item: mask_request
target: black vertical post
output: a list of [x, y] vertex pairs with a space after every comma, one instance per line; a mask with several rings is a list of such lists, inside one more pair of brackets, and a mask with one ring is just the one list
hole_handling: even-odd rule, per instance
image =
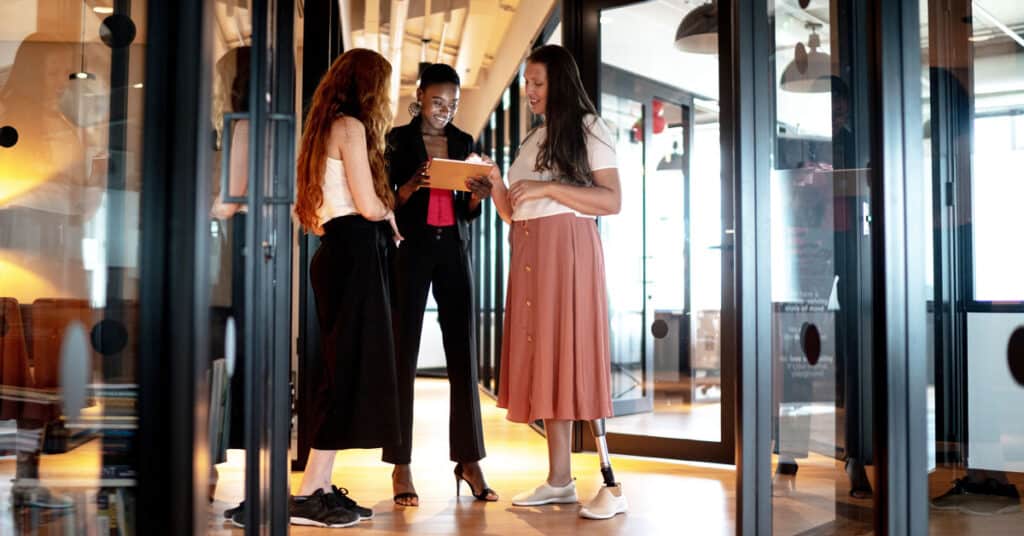
[[[119, 47], [111, 47], [111, 60], [108, 140], [109, 145], [107, 167], [107, 217], [107, 236], [114, 237], [123, 234], [126, 228], [124, 219], [126, 214], [125, 197], [126, 182], [128, 103], [130, 56], [131, 44]], [[123, 298], [124, 270], [121, 266], [110, 266], [114, 263], [108, 263], [107, 294], [108, 303], [117, 303]], [[116, 0], [114, 7], [114, 16], [131, 17], [131, 0]], [[109, 240], [108, 245], [108, 258], [119, 264], [124, 257], [121, 248], [117, 247], [119, 240]], [[119, 307], [107, 308], [108, 314], [118, 315], [113, 320], [122, 320], [123, 315]], [[115, 374], [120, 374], [120, 366], [114, 365], [119, 370], [109, 370]]]
[[[483, 351], [484, 347], [483, 306], [484, 295], [486, 291], [484, 283], [484, 276], [490, 267], [484, 263], [482, 256], [483, 250], [483, 241], [486, 234], [486, 204], [481, 209], [481, 215], [472, 222], [472, 228], [471, 255], [473, 262], [475, 278], [474, 282], [473, 305], [474, 328], [476, 332], [478, 371], [482, 369]], [[482, 131], [475, 143], [475, 152], [482, 155], [486, 154], [484, 148], [484, 134]], [[483, 376], [478, 374], [478, 380], [482, 385], [486, 385], [486, 380]]]
[[[312, 430], [308, 424], [315, 421], [309, 401], [315, 397], [316, 381], [308, 381], [323, 370], [320, 335], [315, 300], [309, 280], [309, 265], [321, 240], [315, 235], [299, 231], [299, 331], [297, 345], [297, 378], [295, 382], [295, 409], [297, 416], [297, 447], [296, 458], [292, 464], [292, 470], [300, 471], [305, 468], [312, 442]], [[306, 2], [303, 22], [303, 41], [302, 93], [303, 113], [308, 107], [318, 84], [336, 57], [342, 53], [341, 24], [337, 2]]]
[[939, 464], [966, 463], [967, 420], [966, 409], [966, 315], [964, 306], [971, 298], [970, 210], [972, 151], [973, 91], [971, 25], [962, 22], [971, 19], [972, 5], [971, 0], [930, 0], [928, 17], [930, 81], [930, 122], [933, 200], [932, 204], [935, 290], [933, 319], [935, 332], [936, 460]]
[[210, 64], [210, 3], [199, 0], [183, 0], [175, 3], [153, 0], [148, 3], [145, 121], [144, 125], [141, 206], [142, 223], [140, 261], [139, 419], [137, 532], [141, 534], [196, 534], [206, 532], [206, 488], [208, 465], [197, 462], [208, 459], [207, 426], [207, 401], [204, 389], [208, 350], [209, 291], [207, 284], [207, 233], [197, 231], [208, 227], [209, 181], [195, 179], [209, 176], [210, 130], [209, 126]]
[[[503, 279], [504, 269], [504, 225], [499, 213], [492, 208], [492, 224], [494, 228], [494, 248], [493, 301], [493, 319], [494, 349], [491, 361], [491, 374], [486, 381], [491, 391], [497, 393], [497, 376], [500, 369], [500, 359], [503, 335], [504, 291]], [[497, 164], [502, 177], [508, 166], [506, 151], [507, 139], [507, 126], [503, 93], [495, 110], [494, 160]]]
[[270, 4], [274, 7], [272, 61], [274, 71], [268, 85], [273, 97], [271, 102], [272, 170], [272, 195], [283, 199], [272, 204], [267, 210], [269, 217], [270, 241], [273, 245], [273, 260], [264, 264], [273, 286], [271, 304], [267, 312], [273, 319], [265, 325], [271, 326], [270, 376], [268, 398], [271, 402], [268, 414], [269, 446], [269, 472], [270, 534], [287, 534], [288, 522], [289, 475], [288, 454], [291, 435], [291, 394], [292, 278], [293, 229], [290, 213], [293, 200], [286, 195], [295, 191], [295, 59], [294, 55], [295, 7], [294, 0], [278, 0]]
[[873, 39], [871, 68], [873, 127], [872, 160], [880, 178], [871, 192], [873, 248], [874, 296], [877, 306], [874, 318], [874, 340], [875, 424], [874, 447], [876, 459], [875, 534], [927, 535], [928, 510], [926, 446], [926, 404], [927, 368], [923, 359], [916, 358], [925, 344], [925, 299], [923, 285], [915, 283], [924, 271], [924, 259], [912, 248], [923, 243], [925, 235], [913, 210], [924, 206], [920, 172], [922, 157], [920, 52], [918, 3], [875, 0], [869, 6]]
[[[483, 253], [482, 258], [484, 269], [483, 277], [482, 302], [483, 319], [482, 324], [483, 335], [480, 340], [482, 345], [482, 351], [479, 357], [480, 377], [485, 379], [485, 385], [489, 386], [492, 365], [493, 333], [492, 329], [493, 319], [492, 287], [493, 281], [493, 274], [490, 268], [492, 264], [492, 228], [491, 213], [495, 212], [492, 204], [486, 204], [482, 210], [481, 218], [483, 225]], [[493, 159], [494, 155], [494, 133], [491, 121], [489, 120], [484, 130], [483, 137], [483, 150], [485, 154]]]
[[719, 56], [723, 64], [720, 69], [721, 129], [724, 225], [722, 265], [722, 364], [735, 367], [735, 438], [737, 474], [737, 534], [745, 536], [771, 533], [772, 521], [771, 486], [771, 447], [772, 397], [770, 261], [770, 157], [774, 130], [772, 92], [764, 90], [774, 86], [774, 66], [759, 53], [774, 49], [767, 6], [753, 2], [719, 2]]
[[264, 96], [268, 92], [266, 52], [268, 48], [268, 0], [254, 0], [251, 4], [252, 30], [251, 78], [249, 105], [248, 174], [250, 186], [247, 190], [248, 223], [245, 227], [245, 242], [248, 246], [244, 264], [245, 311], [246, 323], [242, 326], [244, 354], [247, 360], [243, 377], [244, 388], [245, 504], [244, 521], [246, 535], [254, 535], [260, 532], [270, 506], [267, 502], [267, 482], [264, 476], [266, 444], [265, 423], [268, 402], [264, 395], [265, 380], [268, 376], [267, 339], [264, 335], [265, 317], [270, 305], [265, 289], [262, 248], [258, 246], [266, 235], [267, 224], [263, 204], [263, 182], [266, 170], [263, 147], [266, 139], [265, 127], [269, 111]]
[[[683, 140], [681, 149], [683, 153], [682, 159], [683, 201], [683, 231], [684, 235], [683, 252], [684, 261], [683, 270], [683, 314], [680, 321], [679, 354], [678, 373], [692, 375], [690, 364], [692, 362], [691, 349], [693, 345], [691, 339], [692, 310], [691, 303], [692, 296], [691, 285], [692, 277], [691, 238], [692, 234], [691, 217], [691, 183], [692, 179], [691, 166], [691, 158], [693, 143], [693, 131], [695, 127], [695, 109], [692, 98], [688, 104], [681, 106]], [[722, 424], [720, 430], [727, 430], [725, 419], [728, 412], [723, 410], [721, 414]]]
[[600, 33], [600, 11], [604, 4], [611, 6], [626, 3], [604, 1], [598, 2], [583, 0], [562, 0], [561, 5], [562, 31], [562, 43], [573, 55], [580, 69], [581, 78], [586, 92], [600, 109], [599, 99], [600, 47], [599, 37]]
[[[127, 214], [126, 195], [127, 136], [130, 59], [131, 42], [124, 46], [111, 48], [111, 60], [108, 141], [109, 146], [106, 176], [106, 201], [107, 265], [106, 306], [103, 313], [106, 321], [96, 326], [100, 341], [104, 339], [102, 331], [109, 326], [125, 327], [126, 317], [130, 313], [125, 302], [124, 284], [125, 276], [123, 245], [129, 242], [123, 238], [128, 228], [124, 219]], [[136, 379], [126, 374], [134, 367], [126, 367], [125, 358], [133, 355], [124, 348], [98, 348], [102, 356], [101, 370], [104, 381], [133, 383]], [[102, 455], [102, 470], [104, 475], [124, 475], [126, 467], [131, 461], [125, 459], [122, 448], [103, 448]], [[131, 17], [130, 0], [117, 0], [114, 4], [114, 15]], [[110, 436], [115, 445], [124, 439], [121, 433], [104, 431], [104, 441]], [[90, 165], [89, 174], [95, 172], [95, 165]], [[128, 439], [129, 446], [133, 440]]]

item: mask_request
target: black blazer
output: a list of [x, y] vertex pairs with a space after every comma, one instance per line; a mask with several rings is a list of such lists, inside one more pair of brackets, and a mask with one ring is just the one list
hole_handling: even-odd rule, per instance
[[[395, 191], [410, 179], [423, 162], [429, 159], [422, 136], [420, 116], [415, 116], [409, 124], [393, 128], [388, 134], [386, 156], [391, 187]], [[419, 235], [429, 230], [426, 222], [430, 193], [430, 189], [420, 189], [413, 194], [406, 203], [396, 210], [396, 219], [401, 233], [408, 238]], [[469, 226], [471, 221], [480, 214], [480, 205], [473, 211], [469, 210], [470, 192], [453, 192], [456, 221], [460, 240], [467, 243], [471, 236]], [[454, 126], [450, 123], [445, 129], [449, 159], [465, 160], [473, 150], [473, 137]]]

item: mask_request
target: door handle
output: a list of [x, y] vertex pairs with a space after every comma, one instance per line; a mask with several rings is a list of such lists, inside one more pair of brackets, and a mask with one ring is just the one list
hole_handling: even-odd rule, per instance
[[[268, 205], [291, 205], [295, 199], [295, 182], [294, 178], [295, 160], [295, 148], [294, 140], [287, 136], [285, 136], [290, 142], [285, 144], [285, 166], [280, 169], [289, 170], [284, 172], [285, 187], [286, 189], [284, 195], [278, 196], [272, 195], [264, 198], [264, 203]], [[294, 132], [294, 115], [283, 113], [272, 113], [267, 116], [270, 122], [284, 128], [288, 128], [290, 132]], [[271, 177], [273, 177], [276, 169], [272, 169]]]
[[231, 129], [233, 122], [249, 118], [248, 113], [225, 113], [223, 116], [222, 139], [222, 156], [221, 175], [220, 179], [221, 185], [221, 196], [224, 202], [229, 203], [242, 204], [246, 204], [249, 199], [245, 196], [231, 196], [229, 189], [229, 179], [232, 131]]

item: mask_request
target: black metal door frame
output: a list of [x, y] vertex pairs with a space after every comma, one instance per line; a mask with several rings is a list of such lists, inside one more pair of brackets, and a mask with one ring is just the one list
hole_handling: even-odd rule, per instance
[[[920, 187], [921, 138], [920, 46], [917, 2], [867, 1], [870, 98], [871, 159], [875, 173], [870, 214], [873, 243], [873, 340], [872, 357], [874, 450], [877, 479], [874, 500], [876, 534], [927, 535], [926, 443], [925, 400], [927, 367], [923, 359], [914, 359], [915, 349], [925, 347], [925, 295], [907, 280], [911, 274], [923, 274], [923, 259], [907, 247], [923, 243], [924, 233], [907, 207], [924, 206]], [[770, 145], [761, 140], [773, 140], [773, 103], [774, 70], [760, 55], [772, 45], [771, 16], [764, 4], [735, 0], [719, 3], [719, 49], [721, 58], [730, 58], [731, 69], [721, 72], [723, 149], [727, 154], [723, 175], [736, 189], [734, 210], [730, 211], [736, 225], [736, 293], [738, 337], [737, 434], [737, 533], [745, 535], [772, 533], [771, 478], [771, 315], [770, 274], [767, 269], [751, 270], [755, 266], [770, 266], [769, 215]], [[742, 259], [753, 261], [744, 267]]]
[[183, 0], [174, 4], [153, 0], [147, 4], [147, 31], [142, 178], [139, 304], [140, 308], [138, 381], [139, 385], [138, 474], [136, 530], [142, 534], [184, 534], [205, 532], [207, 523], [206, 481], [210, 477], [207, 433], [208, 396], [205, 389], [208, 352], [209, 293], [207, 289], [208, 271], [208, 213], [210, 156], [209, 99], [211, 88], [209, 55], [213, 4], [202, 0]]
[[[721, 321], [721, 355], [722, 379], [721, 442], [712, 442], [650, 437], [608, 432], [607, 439], [610, 450], [617, 453], [680, 459], [688, 459], [729, 464], [735, 463], [736, 437], [734, 430], [737, 419], [737, 398], [734, 392], [737, 385], [737, 343], [733, 340], [741, 334], [732, 319], [738, 310], [731, 302], [734, 293], [730, 287], [736, 285], [732, 258], [740, 255], [733, 248], [733, 228], [729, 223], [732, 212], [730, 204], [735, 194], [727, 174], [726, 141], [728, 126], [723, 108], [721, 123], [723, 142], [723, 225], [722, 248], [723, 289]], [[599, 108], [601, 71], [600, 48], [600, 14], [602, 10], [639, 3], [635, 0], [599, 0], [595, 1], [563, 0], [561, 10], [563, 26], [563, 43], [576, 58], [584, 86]], [[582, 422], [574, 424], [574, 448], [593, 450], [595, 445], [589, 433], [584, 433]], [[722, 62], [719, 71], [721, 77], [730, 70], [730, 55], [719, 54]], [[650, 135], [649, 128], [650, 118], [645, 118], [645, 135]], [[723, 103], [727, 95], [724, 91], [725, 84], [719, 84], [723, 89], [720, 97]]]
[[290, 436], [291, 270], [292, 233], [290, 207], [294, 200], [294, 20], [295, 8], [292, 0], [253, 0], [251, 15], [253, 24], [249, 105], [249, 175], [246, 204], [249, 208], [246, 231], [245, 284], [247, 296], [245, 318], [250, 319], [243, 328], [243, 344], [248, 361], [245, 368], [245, 520], [246, 534], [285, 534], [288, 526], [287, 501], [289, 492], [287, 455]]

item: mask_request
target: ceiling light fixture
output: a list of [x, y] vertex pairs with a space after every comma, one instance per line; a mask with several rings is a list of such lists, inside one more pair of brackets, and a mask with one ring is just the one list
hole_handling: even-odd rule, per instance
[[85, 14], [85, 4], [84, 0], [82, 5], [81, 22], [80, 45], [80, 71], [71, 73], [68, 78], [71, 80], [77, 80], [96, 79], [95, 75], [86, 71], [85, 68], [85, 49], [84, 36], [86, 23]]
[[831, 91], [831, 60], [829, 55], [817, 50], [821, 45], [820, 37], [815, 31], [821, 24], [809, 22], [804, 25], [811, 31], [808, 39], [806, 49], [803, 43], [797, 43], [793, 60], [788, 64], [782, 74], [780, 85], [782, 90], [791, 92], [804, 93], [822, 93]]
[[718, 19], [717, 0], [713, 0], [694, 9], [683, 18], [677, 29], [675, 37], [675, 47], [682, 51], [703, 54], [718, 54]]

